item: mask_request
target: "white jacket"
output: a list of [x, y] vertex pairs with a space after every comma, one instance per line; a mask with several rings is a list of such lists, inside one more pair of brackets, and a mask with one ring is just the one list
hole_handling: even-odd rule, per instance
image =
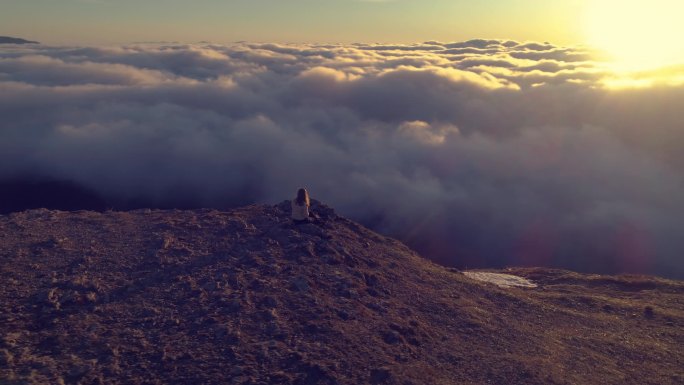
[[309, 206], [305, 204], [306, 205], [301, 205], [301, 206], [296, 203], [296, 199], [295, 199], [291, 201], [292, 213], [292, 219], [295, 220], [306, 220], [309, 216]]

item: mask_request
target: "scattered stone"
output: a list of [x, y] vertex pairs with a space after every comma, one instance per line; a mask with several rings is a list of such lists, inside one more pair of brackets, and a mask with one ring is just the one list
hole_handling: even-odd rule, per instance
[[289, 375], [282, 371], [278, 371], [270, 375], [268, 384], [284, 384], [291, 383], [291, 379]]
[[392, 377], [390, 369], [387, 367], [380, 367], [378, 368], [372, 369], [370, 375], [370, 380], [369, 378], [371, 384], [380, 384], [388, 382]]
[[408, 327], [404, 327], [396, 323], [391, 323], [388, 325], [391, 330], [395, 331], [400, 334], [400, 335], [405, 336], [415, 335], [415, 330], [412, 328]]
[[17, 344], [21, 336], [21, 332], [10, 332], [3, 336], [0, 342], [3, 346], [11, 347], [15, 347]]
[[267, 323], [264, 329], [265, 333], [270, 336], [276, 338], [282, 337], [283, 335], [282, 330], [278, 324], [274, 319]]
[[240, 265], [243, 267], [252, 268], [260, 266], [262, 263], [261, 258], [251, 253], [244, 255], [239, 261]]
[[403, 340], [401, 336], [397, 331], [393, 330], [387, 330], [383, 332], [382, 331], [381, 335], [384, 342], [388, 344], [397, 344], [403, 342]]
[[329, 254], [321, 256], [322, 261], [327, 264], [332, 265], [339, 265], [343, 262], [343, 258], [340, 255], [336, 254]]
[[307, 257], [312, 257], [316, 256], [315, 250], [315, 246], [313, 242], [307, 241], [309, 242], [302, 243], [299, 247], [298, 252], [299, 250], [300, 255]]
[[352, 268], [356, 268], [359, 264], [359, 259], [352, 256], [349, 255], [345, 256], [344, 257], [344, 264]]
[[366, 307], [379, 313], [386, 313], [387, 311], [387, 309], [382, 305], [378, 303], [372, 302], [366, 304]]
[[381, 263], [373, 259], [368, 259], [365, 261], [368, 267], [373, 268], [377, 268], [381, 267]]
[[335, 384], [338, 382], [328, 373], [327, 369], [316, 363], [306, 363], [301, 366], [300, 371], [300, 375], [297, 381], [294, 382], [297, 384], [307, 385], [324, 384]]
[[644, 309], [644, 315], [645, 317], [650, 319], [654, 317], [654, 311], [653, 307], [649, 306], [646, 306]]
[[214, 281], [209, 281], [202, 285], [202, 289], [209, 292], [217, 290], [219, 287], [219, 285]]
[[14, 356], [6, 349], [0, 349], [0, 366], [8, 367], [8, 366], [12, 364], [14, 360]]
[[242, 225], [243, 229], [249, 232], [257, 230], [256, 226], [253, 225], [253, 224], [245, 222], [242, 222]]
[[309, 335], [323, 333], [328, 329], [324, 326], [316, 322], [312, 321], [313, 322], [307, 322], [304, 326], [303, 330]]
[[374, 274], [364, 274], [364, 279], [367, 286], [374, 287], [378, 286], [380, 281], [379, 280], [378, 276]]
[[320, 237], [324, 237], [325, 233], [323, 229], [316, 225], [311, 223], [306, 224], [298, 225], [298, 230], [302, 233], [309, 235]]
[[242, 334], [239, 330], [230, 330], [226, 336], [226, 341], [227, 343], [232, 345], [236, 345], [240, 342]]
[[312, 211], [316, 216], [322, 220], [329, 221], [337, 219], [338, 217], [334, 209], [314, 199], [312, 202], [311, 207]]
[[259, 318], [265, 321], [272, 321], [276, 319], [277, 319], [277, 313], [275, 309], [266, 309], [268, 310], [264, 310], [259, 313], [260, 314]]
[[61, 306], [60, 300], [57, 288], [52, 288], [37, 295], [37, 302], [44, 305], [46, 309], [51, 309], [60, 310]]
[[160, 249], [165, 250], [169, 249], [173, 243], [174, 240], [172, 236], [168, 235], [164, 235], [161, 241], [160, 248]]
[[248, 286], [251, 291], [257, 292], [262, 290], [266, 285], [265, 281], [264, 280], [259, 278], [256, 278], [250, 282]]
[[348, 312], [344, 310], [338, 310], [337, 313], [338, 317], [344, 320], [349, 320], [350, 318], [350, 316]]
[[241, 301], [238, 299], [232, 299], [230, 300], [229, 300], [226, 306], [226, 310], [227, 310], [232, 313], [236, 313], [240, 311], [242, 307]]
[[277, 299], [271, 296], [267, 296], [263, 298], [261, 302], [261, 305], [267, 308], [276, 308], [278, 304]]
[[302, 292], [309, 290], [310, 286], [306, 278], [299, 276], [301, 277], [296, 277], [291, 280], [290, 282], [292, 289], [293, 289], [297, 291]]
[[58, 302], [57, 288], [51, 288], [42, 294], [42, 295], [39, 299], [43, 301], [44, 302], [49, 303]]
[[221, 339], [225, 337], [228, 333], [228, 328], [224, 325], [216, 325], [215, 327], [214, 334], [216, 339]]
[[68, 378], [74, 381], [79, 379], [85, 376], [91, 369], [90, 365], [80, 364], [75, 366], [74, 366], [68, 371], [67, 376]]

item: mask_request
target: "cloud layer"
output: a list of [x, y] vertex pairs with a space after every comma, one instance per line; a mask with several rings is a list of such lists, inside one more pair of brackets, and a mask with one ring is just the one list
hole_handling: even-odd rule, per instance
[[684, 86], [656, 81], [648, 86], [617, 89], [605, 86], [619, 80], [604, 65], [591, 61], [589, 52], [549, 44], [494, 40], [474, 40], [454, 43], [429, 42], [412, 45], [289, 45], [240, 43], [231, 46], [201, 45], [143, 45], [103, 48], [59, 47], [2, 48], [0, 61], [0, 179], [27, 177], [66, 180], [80, 184], [123, 207], [139, 201], [161, 206], [176, 205], [226, 207], [253, 202], [277, 202], [291, 196], [299, 186], [308, 186], [313, 196], [327, 202], [343, 214], [399, 238], [436, 261], [457, 266], [544, 265], [599, 272], [644, 272], [684, 278], [684, 240], [679, 234], [684, 225], [684, 156], [679, 147], [684, 141]]

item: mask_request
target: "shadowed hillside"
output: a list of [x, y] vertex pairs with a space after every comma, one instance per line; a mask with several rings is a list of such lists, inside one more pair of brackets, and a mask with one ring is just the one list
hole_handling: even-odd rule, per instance
[[92, 191], [74, 182], [55, 180], [21, 179], [5, 179], [0, 181], [0, 214], [5, 214], [43, 207], [61, 210], [78, 210], [82, 209], [100, 211], [104, 211], [109, 207], [107, 202]]
[[321, 222], [297, 226], [290, 225], [287, 201], [277, 206], [256, 205], [224, 212], [214, 210], [105, 212], [32, 210], [0, 217], [0, 274], [3, 278], [0, 295], [0, 384], [339, 384], [681, 384], [684, 380], [684, 283], [650, 277], [582, 275], [566, 271], [541, 269], [509, 269], [505, 272], [536, 281], [538, 288], [499, 288], [429, 262], [395, 240], [380, 235], [335, 214], [333, 210], [316, 202], [313, 207]]

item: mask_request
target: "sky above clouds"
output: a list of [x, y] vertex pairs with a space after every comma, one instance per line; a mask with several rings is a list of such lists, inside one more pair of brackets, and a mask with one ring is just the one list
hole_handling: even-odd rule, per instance
[[188, 42], [207, 41], [223, 43], [245, 40], [271, 42], [416, 42], [434, 39], [452, 41], [483, 37], [546, 41], [562, 44], [581, 44], [579, 16], [587, 0], [544, 1], [540, 0], [492, 0], [480, 1], [442, 0], [389, 0], [385, 1], [353, 0], [154, 0], [150, 1], [118, 0], [2, 0], [2, 12], [0, 16], [0, 35], [18, 36], [51, 44], [111, 44], [147, 41], [173, 41]]
[[5, 46], [0, 53], [0, 179], [28, 176], [75, 181], [114, 201], [143, 201], [164, 205], [186, 201], [197, 207], [228, 207], [255, 202], [276, 203], [292, 196], [298, 187], [307, 186], [315, 197], [336, 208], [340, 213], [400, 239], [434, 260], [462, 267], [541, 265], [597, 272], [644, 272], [684, 278], [682, 229], [684, 225], [684, 154], [682, 68], [641, 73], [637, 80], [617, 74], [582, 48], [509, 39], [498, 40], [434, 41], [415, 44], [286, 44], [249, 42], [230, 44], [139, 44], [103, 47]]

